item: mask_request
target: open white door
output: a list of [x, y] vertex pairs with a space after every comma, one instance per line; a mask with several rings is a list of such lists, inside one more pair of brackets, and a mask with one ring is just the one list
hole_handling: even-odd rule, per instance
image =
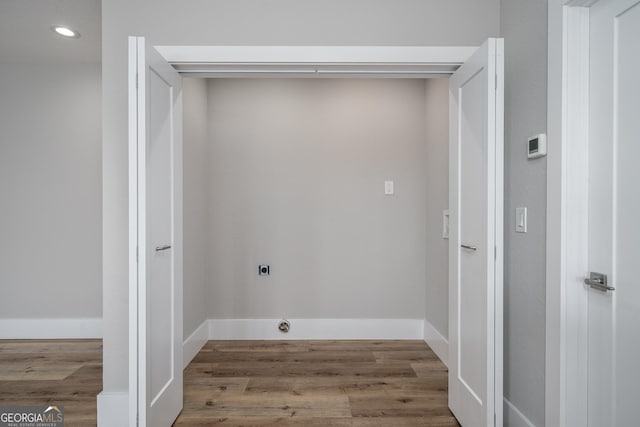
[[182, 277], [182, 113], [181, 76], [151, 47], [146, 47], [144, 37], [129, 37], [129, 174], [130, 196], [129, 200], [130, 224], [130, 365], [130, 426], [170, 427], [182, 408], [183, 398], [182, 345], [183, 326]]
[[484, 426], [502, 426], [502, 338], [503, 182], [503, 39], [488, 39], [450, 79], [450, 160], [449, 321], [449, 406], [463, 427]]
[[640, 371], [637, 365], [640, 358], [640, 284], [636, 267], [640, 258], [640, 191], [638, 187], [640, 180], [640, 143], [638, 139], [640, 127], [640, 0], [599, 0], [590, 9], [590, 55], [588, 173], [588, 272], [584, 272], [587, 286], [580, 282], [572, 285], [583, 289], [587, 294], [588, 325], [584, 325], [588, 335], [588, 373], [587, 377], [588, 399], [588, 426], [625, 426], [638, 425], [638, 386], [640, 382]]

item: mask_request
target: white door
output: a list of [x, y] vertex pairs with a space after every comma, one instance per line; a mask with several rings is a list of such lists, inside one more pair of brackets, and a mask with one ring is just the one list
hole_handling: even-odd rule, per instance
[[590, 42], [589, 183], [589, 271], [607, 275], [607, 285], [615, 290], [602, 290], [595, 276], [591, 286], [584, 285], [588, 296], [588, 426], [637, 426], [640, 401], [637, 388], [640, 382], [640, 282], [637, 267], [640, 262], [640, 76], [640, 2], [636, 0], [601, 0], [590, 8]]
[[503, 155], [503, 40], [489, 38], [450, 79], [450, 158], [449, 323], [449, 406], [456, 417], [464, 427], [502, 425], [502, 263]]
[[130, 425], [161, 427], [171, 425], [181, 410], [183, 399], [182, 356], [183, 315], [182, 296], [182, 113], [181, 78], [153, 47], [145, 46], [144, 38], [131, 37], [129, 41], [130, 163], [130, 243], [132, 252], [130, 281], [130, 322], [132, 334], [130, 341]]

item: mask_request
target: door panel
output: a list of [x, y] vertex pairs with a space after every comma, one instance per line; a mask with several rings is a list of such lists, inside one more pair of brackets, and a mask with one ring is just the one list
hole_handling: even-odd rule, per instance
[[487, 244], [487, 184], [487, 144], [486, 139], [487, 71], [484, 67], [461, 86], [459, 92], [460, 108], [464, 113], [460, 126], [461, 131], [460, 148], [461, 167], [460, 174], [460, 242], [470, 243], [478, 248], [474, 251], [464, 249], [460, 251], [460, 289], [459, 293], [460, 305], [459, 315], [460, 343], [460, 378], [481, 405], [485, 381], [482, 374], [486, 361], [486, 342], [482, 338], [486, 329], [486, 287], [483, 283], [483, 278], [487, 278], [486, 248]]
[[170, 426], [182, 409], [183, 391], [182, 364], [182, 124], [181, 77], [153, 48], [145, 46], [144, 38], [131, 37], [129, 41], [130, 57], [130, 152], [132, 165], [130, 169], [130, 188], [136, 197], [130, 197], [130, 217], [136, 222], [131, 226], [137, 237], [131, 240], [139, 257], [130, 264], [137, 274], [132, 274], [130, 324], [138, 327], [131, 339], [130, 388], [130, 424], [141, 426]]
[[591, 8], [590, 13], [589, 212], [589, 270], [606, 274], [614, 291], [605, 292], [588, 287], [588, 414], [590, 426], [624, 426], [637, 424], [637, 385], [640, 381], [640, 371], [635, 367], [640, 357], [640, 341], [637, 334], [640, 329], [640, 289], [634, 268], [640, 258], [640, 229], [637, 224], [640, 213], [640, 169], [637, 164], [640, 154], [638, 113], [640, 109], [640, 4], [637, 0], [601, 0]]
[[173, 214], [172, 213], [171, 162], [173, 142], [171, 128], [172, 102], [172, 88], [170, 83], [164, 80], [152, 69], [149, 74], [148, 89], [150, 94], [149, 117], [149, 137], [147, 143], [147, 191], [148, 231], [147, 240], [148, 284], [150, 292], [148, 296], [149, 316], [149, 339], [151, 392], [150, 397], [152, 403], [172, 379], [173, 351], [174, 344], [173, 323], [174, 287], [171, 249], [156, 251], [156, 247], [171, 244]]
[[503, 163], [502, 120], [502, 40], [490, 39], [450, 78], [450, 233], [449, 248], [450, 260], [449, 341], [450, 345], [449, 400], [450, 408], [463, 426], [487, 426], [502, 425], [502, 170]]

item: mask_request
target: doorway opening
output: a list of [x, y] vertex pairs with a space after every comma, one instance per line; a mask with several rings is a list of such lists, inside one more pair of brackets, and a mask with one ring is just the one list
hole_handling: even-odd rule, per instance
[[[138, 38], [130, 41], [135, 72], [131, 80], [136, 162], [131, 183], [136, 205], [134, 240], [136, 257], [132, 259], [132, 318], [138, 326], [130, 341], [134, 349], [131, 359], [132, 418], [153, 420], [166, 415], [154, 413], [154, 405], [183, 383], [175, 358], [154, 358], [154, 345], [182, 354], [183, 319], [191, 323], [189, 305], [182, 306], [182, 284], [189, 274], [215, 277], [217, 295], [204, 303], [208, 316], [224, 315], [209, 321], [205, 337], [272, 338], [282, 336], [275, 326], [281, 317], [289, 317], [291, 338], [424, 338], [424, 319], [415, 319], [424, 309], [425, 264], [426, 170], [425, 150], [426, 94], [446, 81], [426, 78], [455, 75], [440, 93], [450, 99], [452, 159], [436, 157], [434, 166], [449, 163], [454, 189], [448, 192], [449, 218], [451, 222], [448, 268], [454, 318], [449, 354], [455, 368], [449, 379], [452, 409], [465, 424], [480, 419], [487, 424], [502, 416], [501, 348], [502, 169], [501, 40], [490, 40], [469, 58], [467, 48], [201, 48], [158, 48], [164, 58]], [[147, 225], [164, 216], [150, 210], [154, 195], [165, 191], [167, 218], [165, 242], [156, 241]], [[197, 87], [196, 108], [184, 119], [200, 121], [182, 134], [182, 111], [186, 93]], [[165, 287], [164, 310], [154, 309], [155, 299], [162, 298], [148, 286], [156, 276]], [[197, 273], [181, 272], [189, 250], [184, 231], [193, 241], [188, 263], [204, 268]], [[200, 142], [189, 146], [193, 169], [183, 158], [182, 138]], [[166, 61], [185, 74], [218, 79], [183, 81]], [[164, 256], [169, 279], [162, 283], [162, 268], [150, 265]], [[270, 265], [270, 276], [258, 276], [258, 265]], [[200, 195], [191, 194], [200, 179], [207, 184]], [[165, 328], [154, 329], [169, 312], [173, 316]], [[446, 121], [429, 126], [446, 134]], [[457, 56], [459, 62], [432, 59]], [[205, 61], [202, 56], [213, 55], [218, 61]]]

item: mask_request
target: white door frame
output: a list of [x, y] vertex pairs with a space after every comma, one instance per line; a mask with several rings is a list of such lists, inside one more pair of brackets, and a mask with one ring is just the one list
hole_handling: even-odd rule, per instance
[[[462, 46], [440, 47], [380, 46], [210, 46], [154, 46], [166, 60], [182, 73], [210, 77], [262, 77], [286, 75], [290, 77], [363, 77], [421, 78], [438, 76], [445, 77], [450, 75], [472, 55], [478, 47]], [[136, 218], [129, 217], [129, 277], [130, 285], [129, 300], [130, 320], [137, 307], [138, 296], [133, 285], [138, 282], [136, 250], [138, 226]], [[129, 204], [136, 205], [138, 197], [138, 184], [131, 178], [129, 186]], [[137, 347], [137, 336], [130, 333], [129, 356], [132, 361]], [[502, 242], [496, 244], [499, 261], [496, 262], [497, 274], [502, 275]], [[129, 161], [129, 177], [137, 176], [138, 171], [136, 162]], [[130, 390], [138, 385], [132, 378], [137, 377], [137, 373], [129, 372]], [[130, 123], [136, 119], [134, 107], [130, 105], [129, 114]], [[137, 151], [129, 146], [129, 159], [136, 159]], [[502, 382], [502, 371], [494, 372], [494, 381]], [[130, 420], [135, 420], [136, 408], [129, 407]], [[135, 90], [136, 81], [129, 81], [129, 91]], [[130, 137], [136, 137], [137, 130], [129, 127]], [[501, 194], [495, 194], [495, 201], [502, 200]], [[501, 205], [497, 214], [503, 214]], [[130, 405], [136, 406], [130, 396]], [[130, 330], [134, 330], [134, 325], [130, 325]], [[503, 231], [498, 229], [497, 236]], [[130, 59], [129, 64], [136, 63]], [[501, 401], [503, 395], [497, 396]], [[502, 307], [494, 308], [501, 311]]]
[[581, 282], [588, 269], [588, 153], [587, 147], [589, 122], [589, 8], [599, 0], [548, 0], [548, 103], [547, 114], [548, 130], [547, 184], [546, 311], [545, 402], [545, 424], [550, 427], [586, 426], [587, 388], [587, 291]]
[[[131, 143], [140, 139], [139, 130], [137, 124], [141, 114], [138, 109], [137, 80], [130, 77], [137, 75], [138, 54], [134, 40], [129, 39], [128, 74], [128, 142], [128, 194], [129, 214], [128, 223], [129, 299], [129, 339], [128, 354], [129, 358], [128, 365], [129, 391], [128, 402], [129, 406], [127, 418], [130, 426], [138, 426], [138, 390], [139, 376], [138, 367], [139, 331], [137, 322], [139, 305], [138, 285], [141, 274], [145, 274], [145, 269], [138, 269], [138, 243], [140, 230], [146, 228], [145, 224], [138, 224], [138, 201], [145, 198], [144, 189], [146, 184], [138, 182], [139, 171], [138, 144]], [[146, 245], [142, 252], [144, 257]], [[135, 98], [130, 94], [136, 94]]]

